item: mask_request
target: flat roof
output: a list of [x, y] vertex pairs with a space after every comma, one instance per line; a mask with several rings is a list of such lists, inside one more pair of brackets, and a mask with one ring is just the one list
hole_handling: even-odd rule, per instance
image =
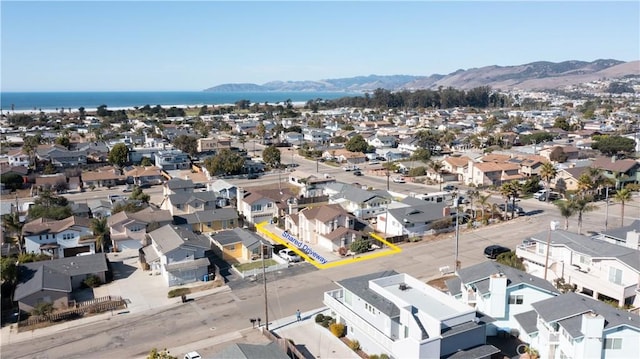
[[443, 321], [448, 319], [455, 315], [460, 314], [459, 310], [421, 290], [416, 288], [412, 288], [408, 284], [405, 290], [400, 289], [399, 283], [390, 285], [382, 286], [385, 290], [409, 303], [421, 311], [438, 320]]

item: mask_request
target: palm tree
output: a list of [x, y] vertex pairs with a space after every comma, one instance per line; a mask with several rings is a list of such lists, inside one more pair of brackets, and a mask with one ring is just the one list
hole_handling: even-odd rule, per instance
[[486, 195], [479, 195], [477, 199], [476, 198], [477, 203], [480, 207], [482, 212], [482, 221], [484, 221], [485, 217], [485, 210], [489, 203], [488, 200], [491, 196], [492, 195], [488, 194]]
[[467, 195], [470, 201], [472, 213], [473, 213], [473, 217], [475, 220], [476, 214], [475, 216], [474, 204], [480, 195], [479, 191], [473, 189], [469, 189], [467, 192]]
[[616, 192], [613, 197], [615, 201], [620, 202], [621, 206], [621, 227], [625, 226], [624, 225], [624, 213], [625, 203], [631, 201], [631, 192], [628, 188], [624, 188], [617, 191]]
[[[437, 175], [440, 175], [442, 170], [444, 166], [440, 161], [430, 161], [429, 166]], [[438, 179], [440, 189], [438, 190], [442, 191], [442, 178]]]
[[550, 189], [550, 182], [556, 177], [558, 173], [556, 169], [553, 164], [554, 163], [548, 162], [546, 162], [541, 166], [540, 171], [540, 176], [546, 183], [546, 198], [545, 198], [548, 204], [549, 199]]
[[22, 248], [23, 237], [22, 232], [23, 224], [20, 220], [18, 212], [14, 212], [9, 214], [5, 214], [2, 218], [2, 223], [8, 232], [14, 234], [16, 239], [16, 243], [18, 247], [20, 253], [22, 253]]
[[589, 175], [589, 174], [585, 172], [585, 173], [581, 174], [578, 179], [577, 186], [578, 189], [582, 198], [584, 198], [587, 194], [591, 195], [591, 190], [595, 187], [593, 179]]
[[511, 182], [504, 182], [500, 188], [500, 192], [504, 199], [505, 200], [504, 217], [505, 221], [507, 219], [507, 215], [508, 205], [511, 194]]
[[91, 223], [91, 228], [95, 237], [96, 241], [96, 251], [103, 252], [105, 244], [110, 232], [110, 229], [107, 223], [107, 218], [94, 218]]
[[565, 218], [565, 230], [568, 230], [569, 226], [569, 218], [575, 213], [575, 209], [570, 201], [558, 201], [554, 203], [558, 208], [560, 212], [560, 215]]
[[589, 212], [595, 210], [597, 207], [591, 203], [591, 197], [583, 197], [577, 199], [571, 200], [571, 205], [578, 217], [578, 234], [581, 234], [582, 225], [583, 213]]

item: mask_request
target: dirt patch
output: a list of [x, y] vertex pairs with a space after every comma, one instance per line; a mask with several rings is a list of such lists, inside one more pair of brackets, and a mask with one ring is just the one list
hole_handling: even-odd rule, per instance
[[448, 275], [450, 276], [445, 276], [434, 279], [427, 282], [427, 284], [436, 288], [442, 291], [447, 291], [448, 289], [447, 285], [446, 285], [445, 281], [457, 277], [454, 275]]
[[[357, 355], [364, 359], [368, 359], [369, 357], [365, 352], [360, 349], [359, 349], [355, 351]], [[351, 340], [346, 337], [341, 337], [340, 340], [348, 347], [350, 346], [351, 342]]]

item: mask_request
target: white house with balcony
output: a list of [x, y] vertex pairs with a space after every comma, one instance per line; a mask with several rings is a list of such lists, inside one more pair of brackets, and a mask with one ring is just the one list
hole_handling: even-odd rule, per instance
[[299, 238], [302, 242], [317, 245], [329, 251], [337, 251], [342, 247], [348, 248], [351, 243], [356, 239], [361, 238], [361, 233], [354, 229], [355, 223], [355, 218], [337, 204], [303, 208], [299, 213], [290, 214], [285, 221], [285, 228]]
[[[627, 305], [640, 306], [640, 252], [636, 249], [626, 247], [562, 230], [540, 232], [516, 248], [516, 255], [522, 259], [528, 273], [544, 278], [546, 273], [546, 278], [549, 282], [559, 278], [564, 278], [565, 283], [575, 285], [578, 291], [598, 299], [617, 301], [620, 306]], [[545, 266], [548, 254], [548, 264], [545, 272]]]
[[533, 310], [516, 316], [523, 331], [521, 337], [527, 337], [529, 345], [538, 351], [540, 358], [558, 359], [571, 358], [591, 359], [628, 358], [637, 358], [640, 351], [640, 316], [614, 307], [605, 303], [580, 294], [572, 292], [543, 300], [532, 304]]
[[25, 253], [40, 253], [49, 255], [53, 258], [61, 258], [73, 256], [80, 254], [95, 254], [95, 240], [91, 226], [91, 220], [88, 218], [75, 216], [71, 216], [61, 220], [54, 220], [45, 218], [41, 218], [25, 223], [22, 229], [22, 233], [24, 237], [25, 249]]
[[289, 207], [288, 202], [297, 197], [289, 188], [283, 188], [281, 189], [243, 188], [238, 188], [237, 203], [237, 209], [239, 214], [244, 217], [245, 222], [257, 224], [266, 221], [270, 221], [275, 217], [280, 217], [281, 212], [287, 211]]
[[559, 291], [549, 282], [514, 268], [492, 261], [486, 261], [475, 265], [459, 269], [456, 277], [446, 281], [449, 294], [462, 302], [471, 306], [495, 319], [495, 321], [487, 325], [487, 336], [493, 336], [500, 332], [509, 333], [518, 336], [520, 329], [515, 316], [521, 313], [531, 311], [533, 303], [559, 295]]
[[444, 293], [407, 274], [400, 274], [394, 271], [384, 271], [346, 279], [336, 282], [341, 288], [324, 293], [324, 303], [338, 323], [345, 324], [347, 330], [346, 335], [349, 339], [358, 341], [363, 351], [373, 354], [385, 354], [394, 358], [442, 358], [453, 354], [460, 355], [464, 352], [471, 354], [481, 351], [485, 354], [468, 356], [475, 358], [488, 357], [499, 352], [496, 348], [486, 345], [485, 326], [491, 319]]

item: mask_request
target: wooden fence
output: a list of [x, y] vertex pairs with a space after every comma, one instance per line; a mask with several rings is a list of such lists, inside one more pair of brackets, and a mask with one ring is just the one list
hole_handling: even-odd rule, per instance
[[270, 340], [277, 343], [277, 344], [283, 352], [287, 353], [287, 357], [288, 356], [293, 359], [307, 359], [297, 348], [293, 342], [288, 339], [279, 337], [278, 335], [262, 328], [262, 334]]
[[120, 296], [106, 296], [73, 304], [73, 302], [70, 303], [74, 306], [71, 308], [58, 311], [45, 315], [37, 315], [31, 316], [25, 320], [18, 322], [18, 330], [43, 323], [50, 323], [76, 319], [82, 317], [86, 314], [91, 313], [100, 313], [112, 310], [124, 308], [126, 307], [126, 303]]

